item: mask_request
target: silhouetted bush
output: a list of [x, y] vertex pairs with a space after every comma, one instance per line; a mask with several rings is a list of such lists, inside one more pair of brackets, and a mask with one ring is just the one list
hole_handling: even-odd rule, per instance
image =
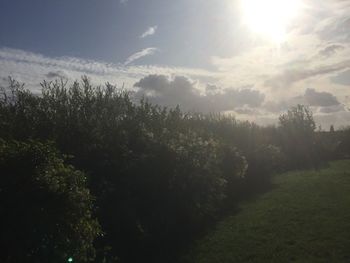
[[243, 194], [249, 195], [257, 193], [257, 188], [266, 186], [269, 182], [270, 174], [288, 168], [298, 168], [318, 164], [319, 159], [315, 149], [315, 124], [310, 111], [302, 105], [292, 109], [280, 117], [280, 126], [261, 127], [253, 123], [237, 121], [234, 117], [216, 114], [208, 115], [183, 113], [179, 108], [169, 109], [150, 104], [145, 100], [133, 102], [130, 95], [110, 84], [94, 87], [85, 76], [81, 82], [75, 82], [69, 87], [65, 81], [46, 82], [42, 83], [42, 92], [39, 96], [25, 90], [21, 84], [11, 79], [9, 88], [4, 89], [0, 101], [0, 138], [8, 140], [24, 140], [33, 139], [43, 141], [52, 140], [60, 151], [71, 156], [68, 162], [87, 174], [89, 188], [96, 198], [96, 215], [105, 234], [95, 244], [97, 251], [96, 262], [112, 262], [117, 256], [121, 262], [169, 262], [179, 247], [198, 233], [214, 220], [224, 206], [235, 204]]
[[312, 112], [306, 107], [302, 105], [295, 106], [297, 107], [293, 107], [286, 113], [281, 115], [279, 119], [279, 124], [281, 143], [281, 147], [288, 158], [288, 164], [289, 168], [316, 167], [320, 162], [320, 158], [317, 152], [315, 133], [316, 125], [313, 118]]
[[191, 127], [192, 116], [182, 113], [179, 108], [167, 110], [142, 101], [137, 105], [132, 102], [128, 94], [107, 83], [105, 87], [92, 87], [87, 78], [83, 78], [82, 83], [75, 82], [71, 87], [66, 87], [64, 82], [43, 82], [42, 96], [36, 96], [27, 91], [17, 82], [11, 81], [10, 89], [3, 98], [0, 108], [1, 122], [1, 138], [23, 140], [27, 139], [52, 140], [62, 152], [74, 156], [70, 161], [73, 165], [87, 173], [89, 177], [89, 187], [97, 198], [97, 215], [105, 235], [97, 243], [102, 255], [107, 247], [112, 247], [110, 252], [124, 260], [135, 261], [145, 258], [152, 259], [155, 250], [158, 257], [165, 257], [178, 245], [208, 224], [215, 216], [228, 192], [228, 186], [244, 176], [246, 165], [245, 160], [234, 147], [224, 144], [210, 133], [195, 126]]
[[92, 216], [92, 197], [86, 187], [86, 179], [84, 174], [65, 164], [58, 153], [52, 145], [31, 141], [24, 143], [13, 141], [6, 142], [0, 139], [0, 220], [1, 230], [0, 241], [1, 249], [0, 262], [66, 262], [69, 257], [80, 262], [86, 262], [94, 259], [95, 253], [93, 242], [100, 232], [99, 224]]
[[260, 145], [253, 151], [247, 157], [249, 164], [248, 170], [246, 175], [247, 183], [255, 187], [262, 187], [270, 182], [270, 176], [275, 173], [285, 170], [286, 163], [287, 159], [285, 155], [284, 155], [279, 147], [270, 144], [268, 145]]
[[332, 134], [336, 141], [336, 150], [335, 150], [337, 158], [350, 158], [350, 127], [346, 127]]

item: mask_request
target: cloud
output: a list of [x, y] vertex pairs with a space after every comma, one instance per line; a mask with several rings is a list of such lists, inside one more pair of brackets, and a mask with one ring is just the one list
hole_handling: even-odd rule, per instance
[[341, 50], [343, 50], [345, 47], [341, 45], [337, 44], [334, 44], [330, 45], [319, 51], [319, 55], [327, 57], [332, 55], [338, 51]]
[[307, 103], [304, 97], [305, 96], [297, 96], [290, 98], [279, 101], [266, 101], [263, 106], [263, 109], [267, 110], [269, 112], [278, 114], [289, 109], [290, 108], [295, 106], [299, 104], [303, 105], [307, 105]]
[[50, 78], [48, 79], [60, 78], [67, 79], [67, 77], [66, 73], [60, 70], [56, 71], [51, 71], [46, 74], [45, 73], [45, 77]]
[[187, 78], [182, 76], [176, 76], [172, 79], [170, 79], [166, 76], [162, 75], [150, 75], [141, 79], [133, 85], [138, 88], [139, 88], [138, 92], [134, 95], [138, 98], [145, 96], [152, 102], [164, 106], [173, 107], [179, 105], [185, 110], [194, 110], [199, 108], [202, 109], [202, 101], [200, 97], [199, 90], [194, 88], [194, 83]]
[[264, 105], [274, 111], [285, 109], [297, 99], [306, 104], [303, 92], [308, 87], [314, 87], [316, 91], [325, 91], [330, 92], [338, 98], [339, 102], [349, 106], [350, 100], [345, 98], [349, 91], [345, 86], [350, 86], [350, 76], [348, 72], [350, 68], [350, 16], [350, 0], [327, 0], [323, 1], [311, 0], [304, 0], [305, 5], [287, 30], [285, 42], [277, 45], [247, 32], [238, 37], [239, 41], [233, 38], [233, 45], [239, 45], [239, 48], [232, 48], [231, 52], [224, 53], [219, 49], [216, 54], [211, 54], [211, 65], [224, 76], [216, 84], [223, 87], [228, 87], [233, 85], [237, 87], [243, 86], [253, 83], [254, 87], [266, 95], [266, 101]]
[[312, 69], [289, 69], [265, 81], [264, 84], [273, 88], [287, 88], [292, 84], [299, 81], [314, 77], [331, 73], [340, 71], [345, 69], [350, 68], [350, 60], [346, 60], [341, 62], [329, 65], [327, 65]]
[[345, 106], [340, 104], [338, 105], [334, 105], [325, 107], [321, 107], [319, 110], [320, 113], [326, 113], [326, 114], [338, 112], [342, 111], [346, 111], [345, 107], [343, 107]]
[[[262, 124], [271, 123], [277, 120], [278, 113], [299, 103], [307, 105], [314, 102], [307, 102], [305, 95], [306, 87], [314, 87], [315, 92], [321, 93], [326, 91], [335, 97], [340, 104], [332, 106], [311, 106], [316, 114], [334, 115], [334, 125], [344, 125], [347, 119], [339, 116], [347, 116], [342, 109], [349, 107], [349, 101], [347, 97], [349, 90], [347, 86], [334, 84], [332, 77], [338, 75], [338, 70], [346, 75], [346, 60], [348, 47], [344, 44], [345, 50], [338, 50], [328, 57], [320, 58], [319, 51], [326, 48], [330, 44], [317, 46], [309, 56], [305, 56], [303, 52], [294, 57], [289, 54], [278, 58], [278, 62], [270, 63], [273, 59], [273, 54], [266, 55], [267, 49], [261, 49], [253, 56], [246, 54], [236, 56], [236, 62], [232, 59], [224, 70], [219, 70], [183, 67], [147, 65], [138, 65], [119, 63], [110, 63], [73, 57], [50, 57], [27, 51], [0, 47], [0, 77], [12, 76], [18, 80], [26, 83], [26, 87], [35, 92], [40, 90], [40, 82], [44, 79], [66, 76], [69, 81], [79, 79], [83, 75], [87, 74], [94, 84], [109, 82], [121, 86], [124, 82], [126, 88], [134, 91], [138, 98], [144, 95], [153, 102], [166, 106], [175, 106], [179, 104], [185, 111], [220, 112], [230, 112], [240, 119], [247, 119]], [[284, 72], [300, 72], [304, 78], [291, 78], [290, 85], [280, 85], [281, 89], [275, 89], [261, 85], [265, 80], [269, 80], [286, 73]], [[320, 69], [328, 73], [314, 75]], [[329, 120], [319, 117], [320, 122]], [[309, 59], [314, 56], [315, 60]], [[286, 84], [284, 79], [281, 83]], [[134, 86], [137, 82], [139, 87]]]
[[218, 112], [228, 111], [245, 107], [245, 112], [250, 108], [255, 108], [260, 106], [264, 102], [265, 95], [260, 92], [249, 87], [245, 87], [240, 89], [223, 89], [213, 85], [207, 85], [205, 92], [198, 87], [198, 83], [182, 76], [176, 76], [171, 79], [163, 75], [149, 75], [136, 82], [134, 86], [139, 89], [134, 96], [140, 98], [144, 96], [152, 102], [160, 105], [173, 107], [179, 104], [185, 111]]
[[332, 82], [342, 85], [346, 86], [350, 86], [350, 70], [345, 70], [347, 71], [342, 72], [337, 75], [333, 77], [331, 77]]
[[336, 97], [330, 93], [326, 92], [319, 92], [314, 89], [307, 88], [305, 92], [304, 97], [309, 106], [319, 106], [326, 107], [338, 105], [340, 104]]
[[263, 106], [264, 109], [270, 112], [276, 113], [280, 113], [289, 109], [290, 108], [295, 106], [299, 104], [312, 107], [315, 111], [323, 113], [330, 113], [345, 110], [344, 104], [343, 106], [334, 95], [328, 92], [320, 92], [308, 87], [305, 91], [303, 95], [296, 96], [288, 99], [289, 100], [284, 100], [277, 102], [271, 101], [267, 101]]
[[252, 108], [256, 108], [262, 105], [265, 99], [265, 95], [260, 92], [260, 91], [252, 89], [248, 87], [237, 89], [226, 89], [218, 94], [208, 95], [208, 99], [210, 100], [213, 105], [216, 104], [216, 109], [223, 111], [231, 110], [245, 106]]
[[127, 0], [120, 0], [121, 5], [122, 4], [125, 4], [129, 1]]
[[107, 82], [118, 84], [125, 83], [126, 88], [132, 89], [134, 83], [142, 78], [151, 74], [174, 75], [181, 75], [200, 80], [209, 80], [215, 82], [221, 76], [218, 73], [200, 68], [176, 67], [148, 65], [130, 65], [107, 63], [102, 61], [90, 60], [73, 57], [50, 57], [35, 53], [22, 50], [0, 47], [0, 78], [6, 78], [10, 75], [18, 80], [25, 83], [27, 88], [33, 91], [40, 89], [39, 83], [45, 79], [59, 77], [62, 75], [66, 76], [68, 80], [74, 80], [79, 79], [83, 75], [88, 75], [95, 84], [99, 84]]
[[154, 35], [158, 27], [159, 26], [151, 26], [153, 27], [149, 27], [140, 37], [141, 38], [146, 38], [148, 36]]
[[150, 75], [143, 78], [134, 84], [135, 87], [143, 88], [141, 89], [146, 92], [161, 93], [168, 89], [170, 85], [170, 82], [167, 76], [163, 75]]
[[342, 2], [347, 2], [346, 6], [340, 7], [333, 7], [333, 10], [336, 10], [336, 8], [343, 8], [343, 12], [340, 12], [336, 15], [335, 15], [323, 20], [318, 26], [315, 31], [322, 39], [327, 40], [333, 41], [335, 40], [343, 42], [346, 42], [350, 40], [350, 33], [348, 29], [350, 26], [350, 18], [348, 17], [348, 13], [350, 10], [350, 6], [348, 1], [344, 1]]
[[143, 57], [148, 56], [155, 54], [158, 49], [153, 47], [149, 47], [151, 48], [146, 48], [140, 51], [135, 53], [128, 57], [124, 64], [124, 65], [128, 65], [133, 62]]
[[345, 126], [349, 126], [350, 120], [350, 112], [348, 111], [338, 111], [338, 112], [315, 114], [314, 113], [314, 118], [316, 122], [316, 123], [321, 124], [325, 129], [329, 129], [330, 125], [334, 125], [336, 129], [337, 128], [343, 127]]

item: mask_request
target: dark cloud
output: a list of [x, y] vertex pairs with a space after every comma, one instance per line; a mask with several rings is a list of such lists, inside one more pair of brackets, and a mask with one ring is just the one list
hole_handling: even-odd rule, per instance
[[141, 88], [135, 93], [136, 97], [140, 97], [144, 96], [148, 98], [151, 102], [164, 106], [168, 106], [173, 107], [179, 105], [183, 108], [187, 110], [194, 110], [198, 108], [202, 108], [201, 101], [202, 103], [201, 97], [198, 90], [193, 87], [193, 83], [188, 79], [180, 76], [176, 76], [173, 80], [169, 80], [166, 76], [162, 75], [150, 75], [141, 79], [141, 80], [134, 84], [134, 88], [135, 87]]
[[271, 78], [265, 81], [264, 85], [274, 88], [285, 88], [296, 82], [313, 77], [322, 75], [343, 70], [349, 68], [350, 68], [350, 59], [342, 62], [317, 68], [317, 69], [294, 70], [287, 70], [282, 73]]
[[342, 106], [339, 102], [335, 96], [330, 93], [326, 92], [319, 92], [314, 89], [307, 88], [303, 95], [293, 97], [287, 100], [277, 102], [269, 101], [264, 104], [263, 107], [267, 111], [275, 113], [279, 113], [299, 104], [315, 107], [320, 107], [320, 112], [324, 113], [328, 113], [335, 112], [342, 110]]
[[304, 97], [309, 106], [319, 106], [326, 107], [330, 106], [339, 105], [340, 104], [336, 97], [330, 93], [326, 92], [319, 92], [314, 89], [307, 89], [305, 92]]
[[195, 87], [196, 82], [191, 82], [187, 77], [177, 76], [173, 79], [170, 79], [163, 75], [148, 75], [133, 85], [139, 89], [135, 95], [138, 98], [145, 96], [152, 102], [164, 106], [170, 106], [172, 107], [178, 105], [183, 109], [187, 111], [216, 112], [227, 111], [246, 106], [253, 108], [260, 107], [266, 97], [261, 93], [248, 87], [237, 90], [235, 89], [228, 89], [224, 90], [214, 85], [207, 85], [204, 95]]
[[143, 91], [147, 93], [147, 92], [160, 93], [166, 92], [168, 89], [170, 84], [168, 79], [166, 76], [162, 75], [148, 75], [140, 80], [134, 84], [134, 87], [142, 88]]
[[330, 45], [319, 51], [319, 55], [321, 56], [328, 57], [332, 55], [338, 51], [341, 50], [345, 49], [344, 48], [344, 46], [337, 44], [333, 44], [331, 45]]
[[45, 73], [45, 77], [50, 79], [59, 78], [67, 78], [67, 76], [65, 72], [59, 70], [57, 71], [51, 71], [46, 74]]

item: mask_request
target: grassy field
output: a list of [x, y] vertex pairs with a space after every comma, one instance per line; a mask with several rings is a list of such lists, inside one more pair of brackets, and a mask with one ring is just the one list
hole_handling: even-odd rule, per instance
[[273, 180], [275, 186], [273, 190], [252, 201], [247, 202], [240, 207], [240, 211], [235, 215], [227, 218], [218, 224], [216, 228], [204, 238], [198, 241], [187, 256], [185, 261], [196, 263], [257, 262], [350, 262], [350, 161], [337, 161], [331, 163], [329, 167], [317, 171], [313, 170], [286, 173], [275, 176]]

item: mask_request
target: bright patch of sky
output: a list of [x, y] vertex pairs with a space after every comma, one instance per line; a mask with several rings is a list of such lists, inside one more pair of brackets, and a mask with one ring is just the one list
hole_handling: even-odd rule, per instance
[[[249, 119], [264, 124], [273, 122], [281, 111], [297, 103], [303, 103], [312, 107], [319, 122], [326, 127], [331, 124], [338, 126], [350, 124], [350, 80], [350, 0], [294, 0], [281, 4], [284, 0], [249, 0], [249, 4], [243, 5], [241, 0], [92, 0], [62, 0], [58, 1], [36, 0], [1, 0], [0, 8], [0, 77], [5, 78], [10, 75], [26, 82], [29, 88], [36, 89], [39, 82], [45, 78], [65, 77], [74, 80], [85, 73], [96, 83], [112, 82], [120, 85], [124, 83], [139, 94], [148, 94], [151, 85], [163, 85], [154, 101], [164, 105], [181, 103], [185, 109], [194, 110], [230, 112], [243, 119]], [[275, 28], [280, 21], [284, 28]], [[140, 85], [147, 82], [148, 87]]]

